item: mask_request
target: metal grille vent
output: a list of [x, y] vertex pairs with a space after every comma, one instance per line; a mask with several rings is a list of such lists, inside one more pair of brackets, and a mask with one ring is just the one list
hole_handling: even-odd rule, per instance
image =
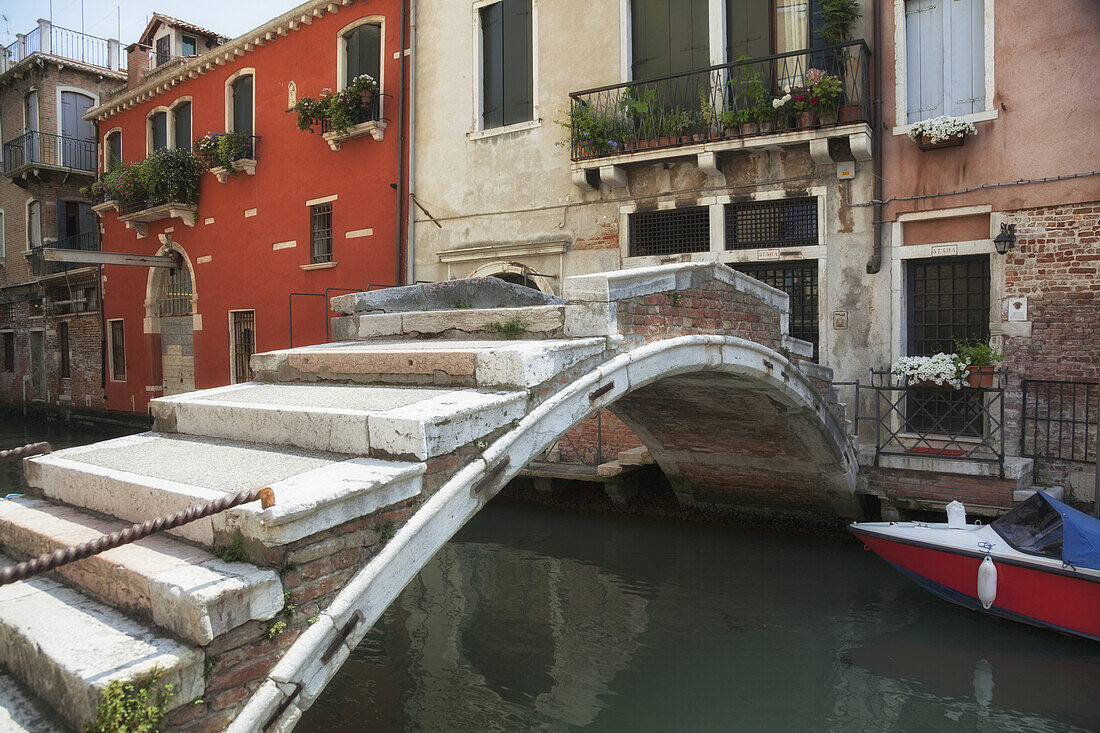
[[956, 341], [971, 339], [986, 340], [989, 336], [990, 287], [990, 269], [988, 256], [962, 258], [910, 260], [908, 272], [909, 298], [909, 355], [930, 355], [941, 352], [953, 353]]
[[726, 250], [759, 248], [802, 247], [818, 245], [817, 202], [816, 197], [728, 204], [725, 208], [726, 228]]
[[634, 213], [630, 218], [629, 256], [641, 256], [664, 255], [704, 252], [709, 251], [709, 211], [706, 206]]

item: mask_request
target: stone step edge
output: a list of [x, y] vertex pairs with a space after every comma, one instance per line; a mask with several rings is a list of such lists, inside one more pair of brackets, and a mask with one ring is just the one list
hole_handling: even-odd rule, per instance
[[[190, 546], [161, 533], [64, 566], [54, 571], [64, 582], [101, 601], [136, 616], [142, 617], [190, 642], [203, 646], [221, 635], [249, 621], [270, 619], [283, 608], [282, 581], [275, 571], [240, 562], [228, 563], [216, 558], [207, 550]], [[6, 551], [26, 559], [85, 542], [128, 527], [131, 523], [97, 518], [82, 510], [41, 499], [27, 498], [0, 501], [0, 539]]]
[[54, 712], [32, 693], [27, 690], [12, 676], [0, 673], [0, 731], [7, 733], [64, 733], [65, 729]]
[[[202, 695], [204, 687], [202, 652], [169, 638], [153, 633], [151, 629], [115, 610], [49, 578], [40, 576], [0, 588], [0, 664], [69, 724], [80, 730], [94, 717], [103, 691], [114, 680], [142, 682], [159, 670], [162, 684], [173, 684], [174, 693], [165, 703], [165, 710], [175, 709]], [[0, 564], [10, 564], [12, 559], [0, 553]]]

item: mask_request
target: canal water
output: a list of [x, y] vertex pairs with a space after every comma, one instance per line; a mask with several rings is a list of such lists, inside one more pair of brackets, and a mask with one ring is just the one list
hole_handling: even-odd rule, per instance
[[[1064, 731], [1100, 731], [1100, 645], [982, 616], [939, 600], [912, 584], [852, 540], [645, 518], [578, 513], [497, 499], [478, 515], [419, 574], [369, 634], [296, 729], [301, 732], [416, 731]], [[102, 439], [104, 435], [3, 422], [0, 444], [8, 446], [45, 438], [60, 446]], [[0, 494], [20, 489], [18, 473], [10, 461], [0, 464]]]

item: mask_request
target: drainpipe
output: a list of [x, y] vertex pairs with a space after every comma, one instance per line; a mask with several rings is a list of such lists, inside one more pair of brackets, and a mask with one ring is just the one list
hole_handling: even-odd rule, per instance
[[415, 268], [415, 250], [414, 211], [413, 202], [415, 194], [415, 116], [416, 62], [417, 0], [411, 0], [410, 24], [409, 94], [408, 129], [408, 162], [406, 208], [407, 213], [406, 220], [406, 276], [405, 283], [412, 284], [416, 283]]
[[405, 266], [405, 253], [403, 231], [405, 204], [405, 194], [404, 155], [406, 140], [406, 134], [404, 126], [404, 109], [407, 99], [405, 87], [405, 51], [407, 43], [408, 9], [408, 0], [401, 0], [401, 29], [399, 51], [398, 86], [399, 85], [397, 122], [398, 130], [397, 203], [395, 241], [396, 245], [396, 268], [394, 285], [403, 285]]
[[883, 13], [878, 2], [872, 2], [873, 44], [872, 52], [874, 61], [873, 86], [872, 141], [873, 199], [875, 203], [873, 209], [873, 252], [865, 267], [868, 274], [875, 274], [880, 271], [882, 262], [883, 215], [882, 194], [882, 139], [885, 127], [883, 118], [882, 85], [882, 31]]

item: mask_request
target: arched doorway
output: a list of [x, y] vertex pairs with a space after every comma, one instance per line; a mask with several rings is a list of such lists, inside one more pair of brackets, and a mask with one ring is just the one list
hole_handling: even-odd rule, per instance
[[492, 276], [514, 284], [520, 285], [552, 295], [554, 294], [551, 278], [541, 274], [526, 265], [516, 262], [496, 262], [479, 267], [466, 277], [471, 278]]
[[177, 255], [178, 267], [152, 269], [150, 273], [146, 306], [148, 331], [154, 335], [154, 360], [159, 354], [160, 380], [154, 372], [154, 381], [161, 381], [164, 395], [172, 395], [195, 390], [193, 334], [196, 296], [191, 265], [183, 250], [172, 242], [160, 248], [159, 255]]

